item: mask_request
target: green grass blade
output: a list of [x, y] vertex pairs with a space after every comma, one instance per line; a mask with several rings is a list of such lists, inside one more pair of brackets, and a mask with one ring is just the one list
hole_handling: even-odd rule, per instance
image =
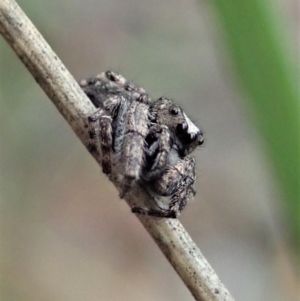
[[225, 32], [225, 39], [228, 44], [236, 69], [237, 76], [242, 83], [254, 112], [254, 121], [265, 142], [265, 148], [272, 164], [281, 190], [283, 194], [283, 201], [291, 231], [291, 238], [297, 250], [300, 251], [300, 223], [299, 219], [300, 209], [300, 182], [299, 178], [300, 172], [300, 138], [300, 125], [299, 90], [296, 83], [296, 66], [291, 63], [291, 57], [287, 50], [286, 38], [283, 34], [281, 19], [274, 12], [274, 5], [265, 0], [213, 0], [214, 7], [220, 22]]

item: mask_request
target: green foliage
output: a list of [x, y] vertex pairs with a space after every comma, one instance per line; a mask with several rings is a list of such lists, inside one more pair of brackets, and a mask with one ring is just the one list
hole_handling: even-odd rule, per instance
[[291, 238], [299, 252], [300, 248], [300, 223], [299, 219], [300, 185], [299, 177], [300, 173], [300, 165], [299, 136], [300, 126], [299, 91], [296, 87], [296, 68], [292, 65], [290, 56], [291, 52], [286, 41], [280, 22], [282, 18], [274, 13], [274, 5], [265, 0], [225, 0], [214, 0], [213, 2], [222, 26], [225, 32], [225, 38], [228, 44], [236, 69], [236, 73], [244, 88], [254, 112], [254, 121], [265, 142], [266, 150], [274, 169], [281, 190], [288, 220], [291, 228]]

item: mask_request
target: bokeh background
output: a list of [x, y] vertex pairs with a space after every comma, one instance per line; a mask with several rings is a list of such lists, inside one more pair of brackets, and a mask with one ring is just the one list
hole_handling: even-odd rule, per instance
[[[224, 29], [211, 3], [204, 1], [155, 0], [151, 1], [116, 0], [104, 1], [91, 0], [33, 1], [17, 1], [77, 80], [111, 69], [120, 73], [146, 89], [153, 97], [166, 96], [174, 98], [204, 132], [207, 143], [194, 153], [197, 161], [197, 195], [194, 202], [188, 205], [181, 217], [182, 222], [236, 300], [299, 300], [296, 261], [290, 233], [288, 217], [285, 213], [281, 191], [260, 135], [255, 126], [251, 106], [247, 105], [247, 97], [239, 83], [223, 33]], [[117, 192], [46, 96], [4, 40], [0, 38], [0, 150], [1, 296], [1, 300], [143, 300], [192, 300], [192, 296], [163, 256], [124, 201], [119, 200]], [[284, 46], [295, 56], [299, 39], [298, 33], [297, 2], [293, 0], [276, 2], [289, 44]]]

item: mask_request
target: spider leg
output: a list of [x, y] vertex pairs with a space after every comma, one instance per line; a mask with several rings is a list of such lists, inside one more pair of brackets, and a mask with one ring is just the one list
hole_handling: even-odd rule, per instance
[[[150, 162], [148, 164], [142, 175], [145, 181], [152, 181], [159, 178], [163, 172], [167, 164], [168, 158], [171, 148], [171, 142], [170, 133], [167, 126], [163, 125], [158, 125], [151, 127], [147, 136], [151, 139], [155, 141], [150, 141], [150, 145], [145, 149], [146, 156], [146, 162]], [[147, 144], [147, 137], [146, 142]]]
[[147, 105], [137, 102], [132, 102], [127, 114], [126, 124], [125, 129], [124, 142], [122, 150], [122, 157], [121, 157], [124, 167], [123, 173], [124, 175], [124, 180], [121, 189], [120, 197], [123, 198], [129, 191], [132, 186], [133, 182], [139, 179], [141, 171], [143, 165], [144, 155], [144, 144], [145, 138], [148, 132], [148, 109]]
[[90, 150], [94, 151], [98, 155], [102, 154], [102, 165], [103, 173], [107, 174], [111, 173], [111, 162], [110, 155], [112, 147], [112, 118], [106, 114], [106, 112], [102, 109], [100, 109], [88, 117], [90, 138], [89, 144]]
[[174, 218], [178, 217], [188, 201], [197, 193], [194, 188], [195, 178], [195, 160], [190, 157], [186, 157], [169, 169], [167, 169], [160, 179], [153, 184], [153, 189], [158, 195], [165, 196], [171, 196], [170, 202], [167, 209], [163, 208], [159, 209], [152, 209], [142, 208], [136, 207], [132, 208], [132, 212], [140, 214], [144, 214], [157, 217]]

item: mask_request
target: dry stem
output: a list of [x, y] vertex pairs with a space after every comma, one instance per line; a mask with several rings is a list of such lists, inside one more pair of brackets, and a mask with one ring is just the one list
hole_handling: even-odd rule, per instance
[[[0, 0], [0, 32], [13, 49], [60, 112], [70, 125], [84, 145], [87, 146], [88, 141], [86, 116], [87, 117], [96, 109], [82, 91], [75, 80], [52, 50], [38, 31], [20, 8], [14, 0]], [[181, 224], [178, 219], [172, 219], [156, 218], [145, 216], [138, 216], [139, 219], [192, 293], [196, 300], [208, 301], [209, 300], [234, 300], [231, 296]], [[138, 189], [137, 194], [126, 200], [130, 206], [137, 205], [144, 203], [156, 203], [142, 189]], [[94, 158], [100, 163], [99, 158]]]

